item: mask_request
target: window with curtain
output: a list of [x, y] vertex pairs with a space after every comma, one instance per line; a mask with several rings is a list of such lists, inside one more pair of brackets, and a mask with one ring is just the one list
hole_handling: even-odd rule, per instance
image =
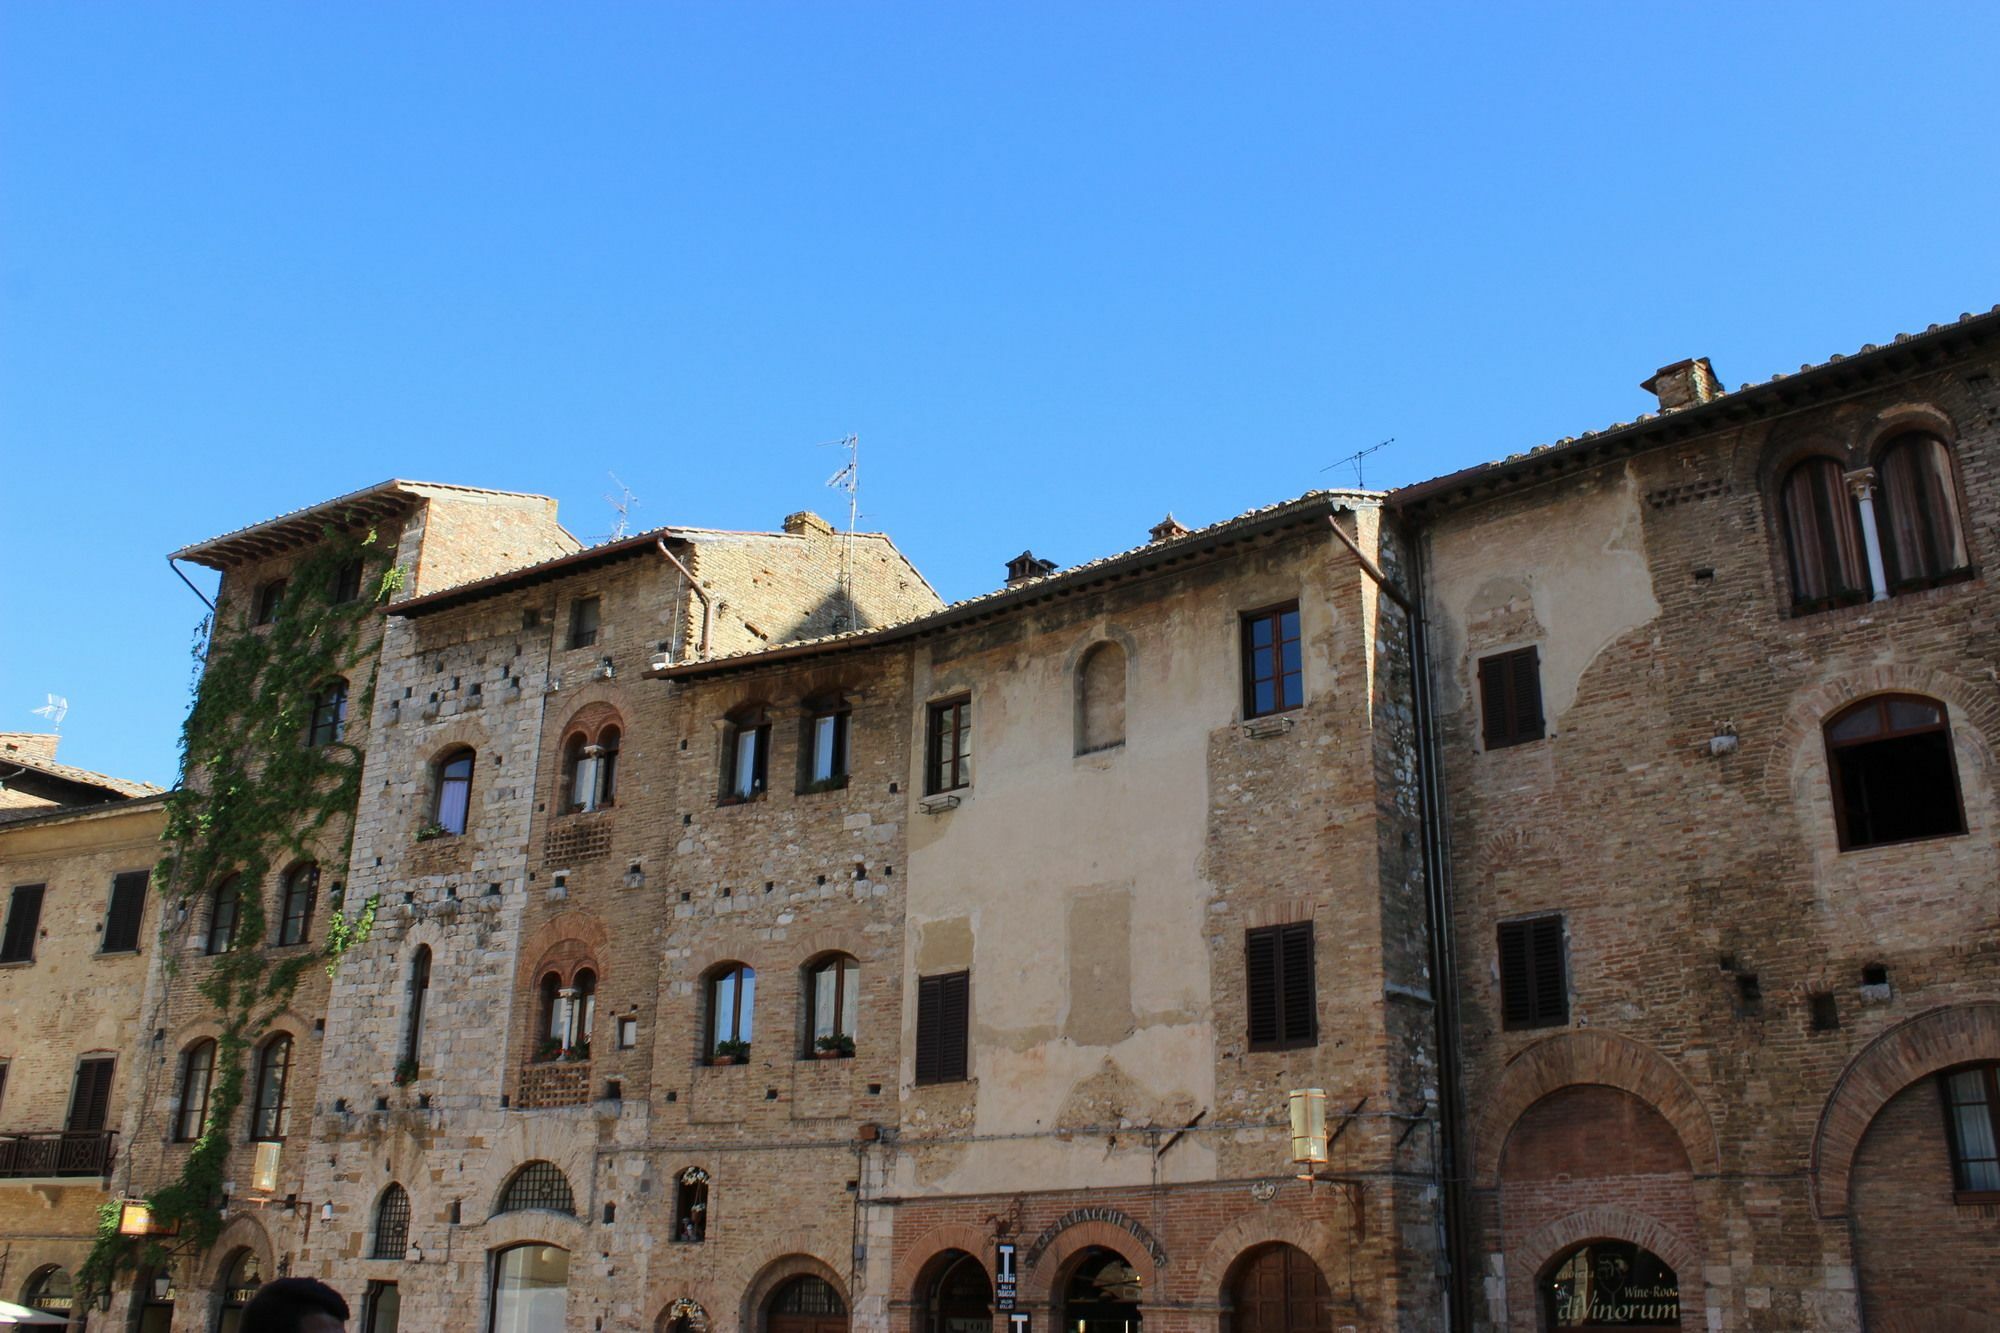
[[433, 813], [433, 822], [450, 834], [463, 834], [467, 826], [475, 755], [471, 749], [463, 748], [449, 753], [438, 764]]
[[1932, 586], [1968, 571], [1970, 559], [1958, 521], [1959, 507], [1951, 454], [1942, 440], [1928, 433], [1911, 433], [1892, 440], [1877, 458], [1878, 528], [1891, 592]]
[[204, 1040], [189, 1048], [183, 1057], [179, 1105], [175, 1121], [175, 1140], [179, 1142], [193, 1142], [205, 1132], [218, 1044], [212, 1040]]
[[251, 1137], [253, 1141], [281, 1140], [286, 1136], [289, 1112], [286, 1093], [292, 1053], [292, 1039], [282, 1034], [269, 1040], [260, 1050], [257, 1063]]
[[859, 981], [859, 964], [852, 956], [837, 954], [817, 962], [808, 970], [808, 1054], [830, 1048], [820, 1044], [827, 1041], [833, 1049], [850, 1049], [855, 1036]]
[[756, 981], [755, 969], [738, 963], [725, 965], [711, 974], [708, 986], [708, 1052], [712, 1055], [729, 1055], [724, 1046], [747, 1045], [753, 1038], [753, 1015]]
[[1781, 487], [1781, 504], [1795, 610], [1809, 611], [1866, 600], [1869, 595], [1869, 579], [1855, 502], [1850, 496], [1840, 462], [1828, 457], [1811, 457], [1791, 468]]

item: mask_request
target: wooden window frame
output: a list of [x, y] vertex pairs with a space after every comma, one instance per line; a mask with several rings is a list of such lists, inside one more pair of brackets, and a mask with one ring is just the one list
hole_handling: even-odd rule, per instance
[[334, 571], [331, 590], [331, 602], [336, 605], [344, 605], [360, 600], [365, 568], [364, 558], [357, 557], [344, 563]]
[[[1950, 439], [1937, 430], [1920, 427], [1895, 431], [1874, 447], [1871, 464], [1876, 478], [1877, 514], [1880, 547], [1891, 597], [1968, 580], [1977, 575], [1964, 514], [1964, 482], [1959, 463], [1959, 451]], [[1921, 440], [1932, 441], [1943, 451], [1952, 506], [1944, 516], [1928, 503], [1918, 508], [1931, 548], [1941, 550], [1940, 527], [1948, 521], [1959, 544], [1966, 548], [1966, 563], [1927, 574], [1913, 574], [1899, 569], [1895, 542], [1889, 530], [1892, 522], [1889, 499], [1892, 490], [1883, 464], [1894, 451], [1915, 446]]]
[[1975, 1070], [1983, 1075], [1986, 1098], [1986, 1108], [1996, 1144], [2000, 1146], [2000, 1062], [1984, 1062], [1957, 1066], [1937, 1073], [1936, 1078], [1945, 1125], [1946, 1139], [1952, 1175], [1955, 1203], [1963, 1205], [1983, 1205], [2000, 1204], [2000, 1191], [1964, 1189], [1965, 1169], [1949, 1083], [1950, 1077]]
[[275, 624], [288, 587], [288, 578], [280, 577], [265, 581], [257, 587], [253, 600], [253, 625], [258, 628]]
[[[73, 1072], [72, 1092], [65, 1120], [65, 1132], [74, 1134], [103, 1133], [110, 1121], [113, 1107], [112, 1092], [116, 1085], [117, 1059], [115, 1055], [93, 1054], [78, 1059]], [[101, 1088], [85, 1089], [85, 1070], [104, 1070]], [[94, 1125], [78, 1125], [80, 1113], [83, 1119], [96, 1120]], [[90, 1114], [94, 1102], [99, 1099], [103, 1104], [95, 1106], [95, 1115]]]
[[[1317, 1013], [1316, 946], [1314, 923], [1310, 920], [1246, 929], [1245, 934], [1246, 1038], [1250, 1051], [1302, 1049], [1318, 1043]], [[1271, 994], [1267, 1015], [1260, 1016], [1256, 997], [1261, 988]], [[1268, 978], [1260, 978], [1259, 972], [1269, 972]]]
[[[253, 1090], [249, 1142], [284, 1142], [289, 1125], [289, 1085], [296, 1048], [292, 1036], [282, 1032], [272, 1036], [258, 1048]], [[267, 1078], [274, 1056], [281, 1048], [284, 1054], [276, 1082], [275, 1095], [267, 1102]]]
[[[1533, 644], [1481, 656], [1476, 663], [1483, 749], [1490, 751], [1547, 739], [1547, 727], [1540, 675], [1539, 648]], [[1532, 693], [1532, 710], [1529, 706], [1528, 693]]]
[[[1907, 692], [1892, 692], [1868, 696], [1850, 703], [1827, 716], [1820, 727], [1828, 765], [1829, 797], [1834, 811], [1839, 849], [1843, 852], [1909, 844], [1941, 838], [1965, 836], [1970, 831], [1965, 812], [1964, 795], [1952, 736], [1949, 708], [1943, 700]], [[1950, 771], [1952, 796], [1957, 808], [1957, 829], [1923, 834], [1902, 838], [1855, 842], [1844, 792], [1841, 752], [1872, 744], [1934, 733], [1943, 734], [1945, 760]], [[1872, 736], [1837, 742], [1830, 733], [1834, 726], [1846, 718], [1869, 707], [1878, 710], [1882, 729]], [[1918, 727], [1894, 728], [1888, 713], [1889, 704], [1899, 701], [1917, 704], [1936, 710], [1939, 722]]]
[[[970, 735], [972, 726], [970, 693], [965, 693], [932, 702], [926, 706], [925, 795], [933, 795], [963, 790], [972, 786]], [[943, 781], [946, 763], [950, 765], [950, 782]], [[951, 741], [949, 753], [945, 747], [947, 733]]]
[[151, 871], [127, 871], [116, 874], [113, 879], [98, 951], [101, 956], [140, 952], [147, 893], [150, 885]]
[[[739, 961], [732, 961], [710, 970], [705, 983], [706, 1005], [703, 1059], [711, 1060], [716, 1057], [716, 1049], [721, 1042], [742, 1040], [752, 1043], [754, 1050], [756, 969]], [[731, 991], [731, 1008], [727, 1029], [729, 1035], [725, 1036], [717, 998], [722, 982], [733, 977], [736, 982]], [[744, 997], [744, 980], [746, 976], [752, 981], [750, 1009], [752, 1037], [743, 1037]]]
[[[859, 962], [853, 955], [842, 952], [823, 955], [805, 968], [805, 994], [804, 1057], [816, 1057], [820, 1012], [817, 978], [830, 968], [834, 973], [833, 1021], [830, 1035], [859, 1036]], [[843, 1007], [851, 1008], [854, 1018], [855, 1034], [843, 1034], [838, 1023]], [[856, 971], [855, 994], [848, 993], [847, 970], [851, 965]]]
[[[600, 594], [575, 598], [571, 603], [568, 628], [565, 640], [566, 650], [574, 651], [599, 646], [602, 633], [602, 600]], [[585, 626], [586, 618], [590, 623]]]
[[[970, 971], [959, 971], [918, 977], [913, 1067], [913, 1081], [920, 1086], [965, 1082], [970, 1078], [969, 1030], [970, 1024]], [[951, 1005], [957, 1005], [957, 1024], [953, 1026]]]
[[[203, 950], [209, 956], [218, 956], [229, 952], [236, 947], [241, 924], [243, 887], [240, 875], [233, 874], [226, 877], [211, 893], [209, 899], [209, 918], [203, 939]], [[218, 944], [218, 929], [225, 920], [227, 937]]]
[[[1503, 1031], [1519, 1031], [1568, 1026], [1572, 1009], [1566, 919], [1563, 913], [1545, 913], [1499, 922], [1496, 931], [1499, 984], [1498, 1008]], [[1518, 986], [1522, 1004], [1514, 1007], [1518, 1013], [1510, 1013], [1509, 957], [1510, 937], [1518, 940], [1520, 967]], [[1559, 1011], [1549, 1012], [1542, 993], [1545, 982], [1542, 969], [1551, 961], [1541, 954], [1553, 948]]]
[[31, 964], [35, 962], [35, 948], [46, 898], [46, 883], [14, 885], [10, 893], [4, 928], [0, 926], [0, 964]]
[[[763, 800], [770, 792], [769, 774], [772, 745], [772, 728], [767, 712], [753, 708], [728, 719], [724, 732], [722, 779], [718, 805], [738, 805]], [[738, 781], [742, 741], [750, 736], [753, 747], [749, 792], [740, 791]]]
[[325, 683], [314, 697], [306, 741], [309, 748], [318, 748], [343, 741], [350, 693], [348, 681], [338, 678]]
[[[206, 1131], [219, 1046], [215, 1039], [204, 1039], [187, 1048], [182, 1054], [180, 1076], [180, 1102], [174, 1118], [173, 1141], [177, 1143], [192, 1143]], [[198, 1056], [206, 1058], [201, 1061], [202, 1079], [198, 1103], [189, 1097]]]
[[[431, 824], [444, 829], [447, 836], [462, 836], [472, 823], [472, 785], [476, 775], [477, 753], [472, 747], [458, 746], [448, 751], [440, 757], [434, 770], [436, 774], [431, 805]], [[446, 792], [450, 785], [462, 782], [465, 792], [464, 809], [460, 826], [454, 828], [443, 820]], [[453, 776], [448, 771], [462, 759], [466, 762], [466, 768], [462, 777]]]
[[[846, 788], [851, 772], [851, 706], [844, 701], [815, 703], [809, 700], [803, 720], [798, 768], [797, 795]], [[819, 756], [819, 723], [830, 719], [833, 723], [832, 752], [828, 775], [821, 779], [814, 776]]]
[[312, 916], [316, 906], [320, 869], [317, 862], [302, 862], [288, 870], [281, 881], [280, 911], [274, 947], [295, 947], [309, 942]]
[[[1305, 703], [1304, 678], [1303, 622], [1299, 600], [1292, 600], [1242, 613], [1239, 618], [1240, 660], [1243, 718], [1247, 720], [1298, 710]], [[1260, 709], [1257, 704], [1258, 654], [1268, 652], [1272, 657], [1273, 707]], [[1291, 672], [1284, 670], [1284, 648], [1287, 643], [1298, 643], [1300, 659], [1298, 671]], [[1272, 643], [1261, 649], [1254, 644], [1256, 626], [1267, 623], [1271, 626]], [[1293, 618], [1294, 633], [1288, 637], [1284, 630], [1284, 618], [1289, 615]], [[1287, 681], [1295, 682], [1288, 690]]]

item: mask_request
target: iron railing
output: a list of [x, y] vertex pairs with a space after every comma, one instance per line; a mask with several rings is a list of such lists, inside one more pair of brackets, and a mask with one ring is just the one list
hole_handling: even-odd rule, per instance
[[116, 1131], [45, 1131], [22, 1133], [0, 1133], [0, 1179], [109, 1177], [115, 1160]]

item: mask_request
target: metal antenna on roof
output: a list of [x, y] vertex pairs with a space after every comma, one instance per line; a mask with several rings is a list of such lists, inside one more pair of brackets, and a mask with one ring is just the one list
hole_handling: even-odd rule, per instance
[[61, 724], [67, 713], [69, 706], [66, 698], [51, 693], [46, 695], [47, 703], [43, 706], [31, 710], [31, 714], [48, 718], [55, 731], [59, 733]]
[[612, 541], [620, 540], [626, 535], [628, 528], [629, 511], [642, 503], [614, 472], [607, 471], [607, 475], [618, 487], [619, 494], [606, 493], [603, 498], [611, 507], [615, 515], [613, 528], [607, 540]]
[[1353, 464], [1356, 474], [1356, 489], [1365, 489], [1363, 478], [1363, 461], [1366, 456], [1396, 443], [1393, 436], [1373, 446], [1362, 449], [1319, 470], [1324, 472], [1349, 463]]
[[853, 589], [853, 560], [855, 533], [858, 521], [859, 472], [858, 457], [858, 433], [852, 433], [840, 440], [824, 442], [821, 447], [839, 447], [846, 450], [849, 461], [824, 483], [830, 488], [846, 491], [849, 511], [839, 579], [840, 592], [844, 606], [844, 621], [837, 629], [853, 628], [856, 624]]

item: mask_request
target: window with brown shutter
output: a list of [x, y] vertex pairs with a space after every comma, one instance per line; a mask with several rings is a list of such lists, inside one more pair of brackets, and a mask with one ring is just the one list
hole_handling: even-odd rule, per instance
[[1562, 1025], [1568, 1023], [1567, 986], [1562, 915], [1552, 915], [1500, 924], [1498, 934], [1503, 1028], [1510, 1030]]
[[915, 1078], [918, 1085], [962, 1081], [967, 1078], [968, 1063], [967, 1036], [969, 1013], [969, 972], [962, 972], [919, 978]]
[[1489, 750], [1541, 739], [1545, 734], [1537, 648], [1531, 646], [1483, 658], [1478, 661], [1484, 745]]
[[110, 1092], [115, 1059], [86, 1059], [77, 1066], [69, 1115], [66, 1130], [72, 1133], [95, 1133], [104, 1130], [110, 1103]]
[[44, 884], [16, 886], [12, 891], [4, 935], [0, 940], [0, 963], [32, 962], [45, 886]]
[[1316, 1041], [1316, 993], [1312, 923], [1304, 922], [1252, 929], [1246, 932], [1246, 982], [1249, 1040], [1252, 1049], [1278, 1049], [1313, 1045]]
[[144, 909], [145, 894], [150, 875], [146, 870], [118, 874], [114, 879], [100, 946], [100, 953], [137, 951]]

